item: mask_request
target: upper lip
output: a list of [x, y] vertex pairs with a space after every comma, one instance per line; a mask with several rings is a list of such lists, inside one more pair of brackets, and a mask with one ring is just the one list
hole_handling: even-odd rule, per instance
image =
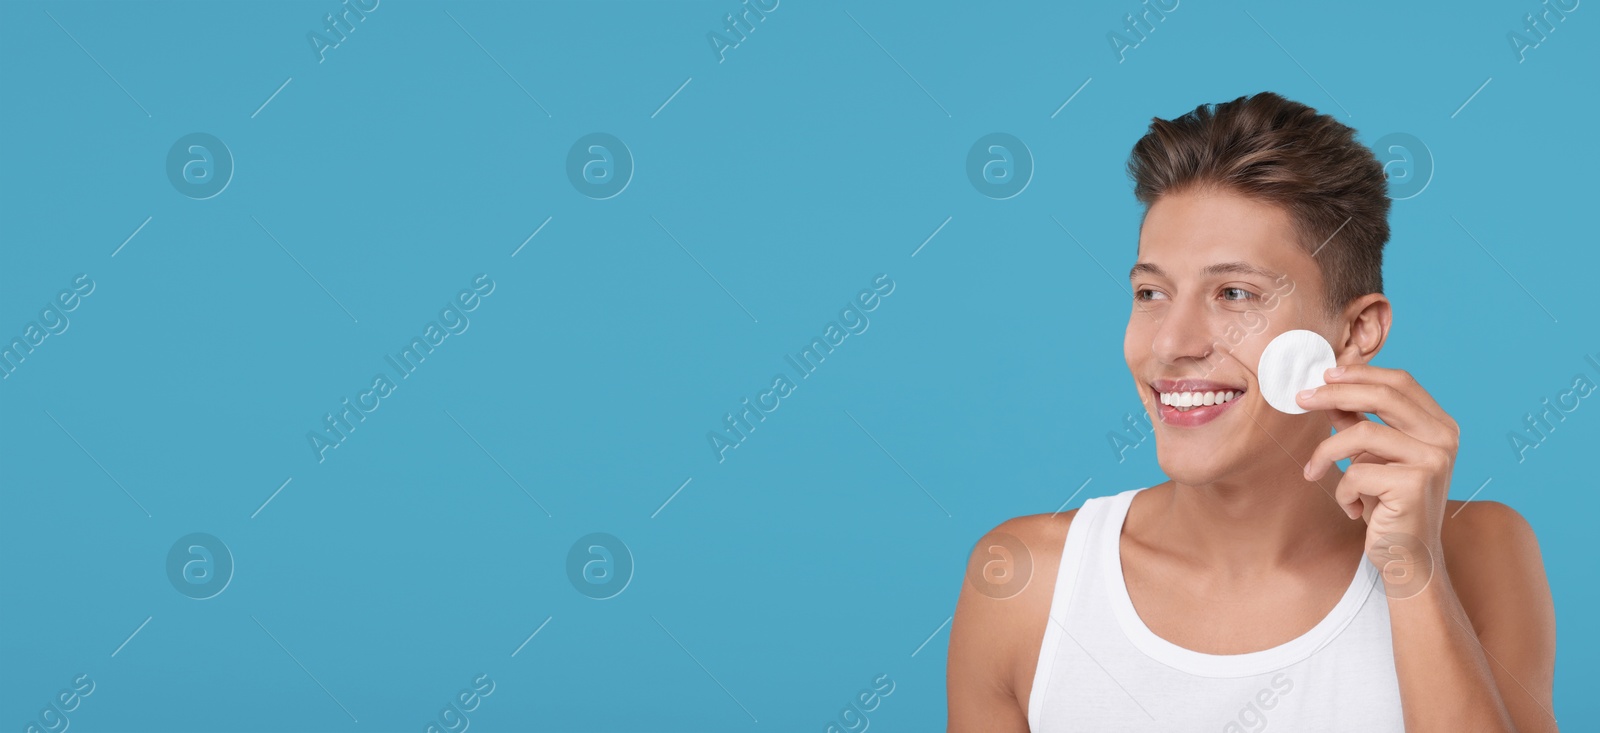
[[1201, 379], [1159, 379], [1152, 382], [1151, 386], [1159, 393], [1206, 392], [1217, 392], [1230, 391], [1241, 392], [1246, 391], [1244, 387]]

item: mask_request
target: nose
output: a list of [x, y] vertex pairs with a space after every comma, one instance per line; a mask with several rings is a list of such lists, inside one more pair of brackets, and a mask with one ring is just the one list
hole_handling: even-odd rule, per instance
[[1151, 346], [1152, 354], [1164, 363], [1174, 365], [1181, 364], [1188, 360], [1203, 361], [1209, 358], [1216, 346], [1211, 329], [1210, 313], [1205, 304], [1191, 299], [1175, 299], [1166, 310], [1155, 331]]

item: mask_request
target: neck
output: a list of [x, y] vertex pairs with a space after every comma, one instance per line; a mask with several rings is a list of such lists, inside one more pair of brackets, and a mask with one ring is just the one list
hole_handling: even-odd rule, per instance
[[1352, 542], [1358, 546], [1365, 533], [1365, 524], [1348, 519], [1332, 495], [1343, 473], [1335, 468], [1316, 483], [1304, 480], [1300, 465], [1286, 459], [1248, 477], [1232, 477], [1220, 482], [1188, 484], [1171, 480], [1148, 510], [1148, 525], [1162, 543], [1183, 548], [1184, 553], [1203, 563], [1244, 576], [1314, 562], [1332, 552], [1343, 552]]

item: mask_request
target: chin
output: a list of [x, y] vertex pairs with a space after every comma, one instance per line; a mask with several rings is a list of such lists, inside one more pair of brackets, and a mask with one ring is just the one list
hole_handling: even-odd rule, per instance
[[1238, 460], [1233, 456], [1215, 451], [1205, 451], [1190, 449], [1164, 448], [1158, 442], [1157, 459], [1162, 472], [1170, 479], [1178, 483], [1188, 485], [1199, 485], [1212, 483], [1223, 479], [1237, 472]]

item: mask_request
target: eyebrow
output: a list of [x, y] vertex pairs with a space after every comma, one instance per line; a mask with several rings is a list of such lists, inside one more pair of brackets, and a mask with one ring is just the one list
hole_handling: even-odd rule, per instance
[[[1241, 261], [1233, 261], [1209, 265], [1202, 269], [1202, 275], [1210, 276], [1230, 274], [1249, 275], [1275, 280], [1281, 278], [1281, 274]], [[1132, 267], [1129, 274], [1129, 280], [1134, 279], [1141, 275], [1164, 278], [1168, 277], [1164, 270], [1154, 263], [1141, 262]]]

